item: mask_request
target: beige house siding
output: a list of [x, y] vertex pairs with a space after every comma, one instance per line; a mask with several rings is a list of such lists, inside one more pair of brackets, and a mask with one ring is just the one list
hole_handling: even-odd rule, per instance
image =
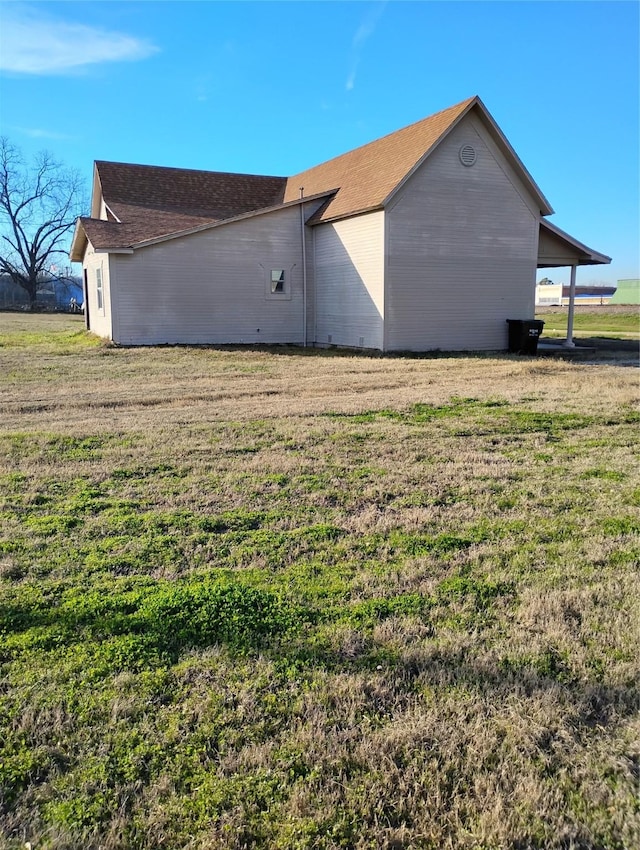
[[[105, 253], [95, 252], [92, 245], [88, 243], [83, 263], [83, 271], [87, 273], [88, 308], [90, 323], [90, 330], [97, 335], [108, 339], [112, 339], [112, 316], [114, 312], [112, 302], [112, 292], [109, 255]], [[97, 278], [98, 270], [102, 277], [102, 308], [98, 304]]]
[[315, 340], [318, 345], [334, 345], [383, 349], [384, 285], [384, 213], [379, 211], [314, 227], [315, 287]]
[[[140, 248], [130, 255], [112, 254], [113, 273], [117, 279], [118, 323], [115, 341], [122, 344], [146, 344], [303, 343], [303, 289], [301, 231], [299, 206], [289, 208]], [[270, 290], [271, 270], [283, 269], [285, 273], [285, 293], [273, 295]]]
[[[306, 337], [307, 344], [312, 345], [314, 341], [315, 317], [315, 278], [314, 255], [314, 228], [304, 226], [305, 242], [306, 266], [306, 312], [307, 320], [306, 324], [307, 338]], [[324, 200], [317, 200], [306, 203], [302, 205], [302, 217], [305, 222], [313, 215], [322, 204]], [[298, 216], [300, 216], [300, 207], [298, 207]]]
[[[385, 309], [385, 350], [501, 350], [507, 346], [507, 318], [529, 318], [533, 317], [540, 213], [528, 191], [495, 145], [479, 118], [470, 114], [461, 121], [392, 199], [387, 210], [386, 296]], [[478, 157], [470, 168], [461, 163], [459, 153], [462, 145], [472, 145]]]

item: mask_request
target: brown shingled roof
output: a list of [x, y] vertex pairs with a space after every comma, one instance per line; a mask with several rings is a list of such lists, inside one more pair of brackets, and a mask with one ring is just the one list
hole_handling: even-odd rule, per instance
[[131, 239], [123, 238], [126, 231], [127, 225], [120, 224], [111, 220], [107, 221], [94, 219], [86, 217], [82, 217], [77, 220], [84, 230], [88, 238], [95, 248], [99, 249], [109, 247], [131, 247], [134, 243]]
[[[140, 242], [226, 219], [282, 203], [287, 178], [183, 169], [98, 161], [95, 165], [104, 201], [122, 226], [115, 228], [94, 228], [92, 233], [100, 239], [119, 238], [118, 247], [133, 245]], [[93, 247], [116, 247], [109, 241]]]
[[130, 205], [167, 210], [174, 209], [184, 213], [219, 220], [236, 216], [254, 210], [282, 203], [287, 178], [128, 164], [97, 161], [96, 167], [105, 201], [119, 218], [118, 209], [121, 205]]
[[188, 215], [178, 211], [149, 208], [139, 205], [118, 205], [118, 222], [110, 217], [107, 221], [90, 218], [81, 218], [80, 222], [95, 249], [132, 247], [142, 242], [198, 227], [203, 225], [216, 223], [219, 219], [211, 216]]
[[300, 187], [304, 187], [305, 196], [332, 188], [340, 189], [334, 198], [313, 221], [326, 221], [381, 207], [384, 201], [420, 160], [453, 124], [478, 98], [473, 97], [411, 125], [289, 178], [284, 201], [298, 197]]

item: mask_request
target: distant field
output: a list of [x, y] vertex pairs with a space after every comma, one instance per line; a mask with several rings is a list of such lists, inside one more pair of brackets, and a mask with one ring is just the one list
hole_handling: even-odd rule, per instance
[[639, 771], [640, 767], [640, 494], [638, 369], [503, 355], [399, 358], [281, 348], [262, 350], [188, 348], [116, 349], [89, 337], [76, 317], [0, 316], [0, 735], [0, 847], [58, 850], [259, 849], [379, 850], [632, 850], [640, 845]]
[[[640, 310], [622, 305], [613, 305], [603, 307], [577, 306], [574, 316], [574, 335], [578, 337], [586, 336], [627, 339], [640, 339]], [[557, 337], [566, 336], [568, 313], [568, 308], [538, 308], [536, 317], [545, 322], [543, 334], [548, 337]]]

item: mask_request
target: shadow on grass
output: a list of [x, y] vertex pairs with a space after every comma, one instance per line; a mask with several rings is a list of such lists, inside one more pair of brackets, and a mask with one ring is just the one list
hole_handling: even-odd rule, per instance
[[[377, 349], [353, 348], [336, 346], [324, 347], [305, 347], [293, 344], [198, 344], [168, 343], [153, 345], [153, 349], [171, 349], [255, 354], [268, 354], [287, 357], [305, 357], [319, 359], [419, 359], [451, 359], [466, 358], [483, 359], [506, 355], [506, 350], [472, 351], [465, 350], [447, 351], [436, 349], [421, 351], [402, 350], [394, 351], [382, 351]], [[109, 349], [113, 351], [149, 348], [149, 346], [140, 346], [109, 343]]]
[[[410, 700], [426, 686], [436, 691], [461, 692], [471, 691], [491, 702], [505, 700], [513, 695], [525, 701], [541, 694], [552, 694], [564, 707], [564, 711], [574, 728], [591, 729], [612, 726], [637, 715], [640, 710], [640, 682], [616, 685], [582, 679], [572, 673], [569, 659], [553, 647], [516, 660], [497, 656], [488, 660], [468, 660], [465, 652], [440, 648], [435, 635], [433, 646], [408, 660], [385, 648], [365, 643], [354, 657], [349, 657], [327, 644], [301, 643], [289, 646], [283, 654], [274, 655], [287, 665], [294, 665], [301, 669], [322, 669], [334, 673], [368, 673], [384, 677], [395, 702], [400, 691]], [[640, 760], [632, 769], [640, 781]], [[378, 708], [384, 714], [385, 705]]]
[[[444, 580], [429, 598], [414, 594], [386, 599], [376, 599], [322, 609], [302, 606], [278, 594], [224, 579], [201, 578], [176, 581], [159, 581], [144, 577], [131, 577], [95, 586], [90, 590], [75, 588], [48, 597], [35, 587], [0, 608], [0, 661], [35, 661], [55, 664], [55, 658], [80, 660], [87, 676], [94, 679], [129, 670], [133, 672], [172, 665], [187, 651], [224, 646], [232, 656], [264, 655], [278, 667], [302, 675], [319, 669], [331, 673], [366, 672], [388, 678], [392, 691], [413, 694], [426, 685], [444, 689], [469, 688], [481, 694], [517, 694], [527, 698], [541, 692], [556, 692], [585, 726], [604, 726], [640, 711], [640, 683], [615, 686], [606, 685], [596, 670], [589, 681], [574, 669], [570, 654], [550, 644], [544, 649], [522, 655], [486, 655], [479, 659], [469, 658], [466, 650], [443, 647], [439, 641], [442, 621], [463, 607], [467, 613], [462, 628], [479, 630], [492, 620], [495, 604], [507, 605], [514, 592], [512, 585], [455, 577]], [[375, 625], [397, 616], [419, 620], [425, 636], [418, 651], [394, 649], [373, 639]], [[340, 637], [341, 629], [354, 636], [353, 644], [345, 646]]]

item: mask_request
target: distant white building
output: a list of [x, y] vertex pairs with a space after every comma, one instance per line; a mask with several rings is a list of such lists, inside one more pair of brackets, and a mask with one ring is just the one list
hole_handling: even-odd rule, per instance
[[548, 278], [544, 278], [536, 284], [535, 306], [561, 306], [563, 302], [563, 287], [562, 283], [556, 284]]
[[[548, 278], [544, 278], [536, 284], [536, 297], [535, 302], [536, 306], [568, 306], [570, 299], [570, 288], [567, 284], [555, 283]], [[580, 305], [589, 305], [604, 306], [609, 303], [616, 291], [616, 286], [600, 285], [584, 285], [575, 287], [575, 304]]]

